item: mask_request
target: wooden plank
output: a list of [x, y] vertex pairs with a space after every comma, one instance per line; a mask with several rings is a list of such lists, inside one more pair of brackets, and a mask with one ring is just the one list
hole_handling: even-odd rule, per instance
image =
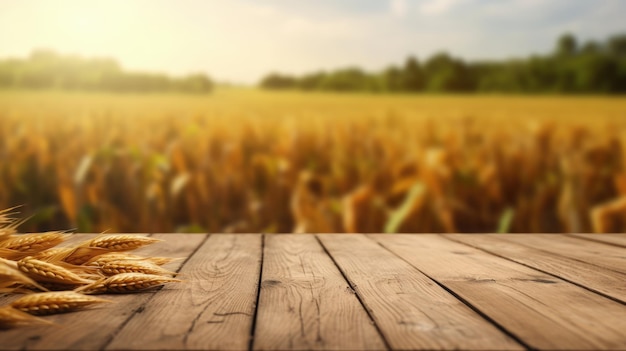
[[572, 236], [588, 240], [600, 242], [617, 246], [626, 247], [626, 234], [567, 234], [568, 236]]
[[461, 234], [450, 234], [444, 236], [455, 241], [470, 245], [488, 252], [514, 261], [559, 277], [605, 295], [619, 300], [626, 303], [626, 274], [624, 274], [576, 260], [556, 255], [533, 248], [500, 239], [503, 235], [497, 234], [471, 235]]
[[211, 236], [188, 261], [181, 270], [181, 278], [186, 280], [186, 284], [159, 293], [144, 307], [141, 313], [135, 314], [106, 349], [160, 350], [173, 349], [242, 350], [248, 348], [256, 302], [260, 271], [262, 247], [262, 236], [255, 234], [246, 235], [220, 234]]
[[626, 273], [626, 248], [618, 247], [610, 245], [557, 234], [543, 234], [521, 235], [502, 235], [500, 239], [516, 243], [535, 248], [558, 255], [575, 259], [584, 262], [614, 270], [622, 273]]
[[522, 349], [517, 343], [464, 304], [406, 262], [362, 235], [337, 234], [333, 235], [325, 234], [318, 237], [348, 279], [386, 339], [393, 349], [476, 349], [485, 350]]
[[386, 348], [384, 342], [362, 306], [339, 271], [313, 235], [266, 235], [261, 289], [254, 340], [254, 349], [259, 350], [380, 350]]
[[626, 345], [626, 306], [564, 281], [535, 270], [436, 235], [422, 235], [418, 236], [402, 235], [386, 236], [374, 235], [373, 238], [449, 289], [533, 348], [542, 349], [623, 349]]
[[[4, 350], [89, 350], [102, 349], [131, 315], [141, 308], [155, 292], [142, 293], [125, 295], [108, 295], [104, 297], [115, 302], [102, 308], [46, 317], [58, 325], [52, 326], [17, 328], [0, 333], [0, 348]], [[156, 235], [156, 237], [166, 239], [165, 243], [159, 243], [137, 250], [136, 253], [144, 255], [154, 255], [170, 257], [186, 257], [201, 243], [206, 236], [202, 234], [174, 234], [172, 235]], [[182, 261], [170, 263], [167, 268], [175, 271], [182, 263]], [[169, 287], [162, 290], [161, 292], [167, 291]]]

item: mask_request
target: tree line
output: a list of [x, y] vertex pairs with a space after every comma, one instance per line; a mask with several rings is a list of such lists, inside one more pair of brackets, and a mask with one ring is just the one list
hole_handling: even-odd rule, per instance
[[210, 92], [213, 87], [213, 83], [209, 77], [203, 74], [195, 74], [175, 78], [162, 74], [125, 71], [115, 60], [106, 58], [94, 58], [90, 59], [69, 55], [61, 55], [49, 50], [36, 50], [27, 59], [10, 59], [0, 60], [0, 89], [45, 89], [84, 90], [122, 92], [152, 92], [173, 91], [191, 93], [203, 93]]
[[380, 72], [367, 72], [357, 67], [350, 67], [327, 72], [316, 72], [299, 76], [277, 73], [272, 73], [264, 77], [259, 83], [260, 87], [270, 89], [290, 89], [336, 91], [399, 92], [511, 92], [536, 93], [626, 93], [626, 34], [612, 36], [603, 42], [590, 41], [580, 44], [572, 34], [566, 34], [557, 39], [553, 52], [545, 55], [537, 55], [522, 59], [514, 59], [503, 61], [486, 61], [468, 62], [445, 53], [438, 53], [421, 63], [413, 56], [407, 58], [403, 65], [393, 65]]

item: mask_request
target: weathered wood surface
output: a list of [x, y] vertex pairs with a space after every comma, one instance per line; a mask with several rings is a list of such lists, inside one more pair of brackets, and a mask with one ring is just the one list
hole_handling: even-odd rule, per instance
[[[626, 349], [626, 235], [460, 235], [362, 235], [358, 234], [306, 235], [160, 234], [164, 242], [142, 249], [142, 254], [184, 258], [166, 267], [178, 273], [185, 282], [147, 293], [107, 296], [116, 303], [92, 310], [47, 317], [57, 325], [0, 331], [0, 350], [70, 349], [78, 350], [256, 350], [457, 349], [483, 350], [490, 349]], [[1, 296], [1, 306], [15, 297]], [[83, 240], [89, 235], [75, 235], [74, 240]]]
[[[186, 284], [179, 285], [163, 291], [156, 295], [140, 314], [136, 315], [106, 349], [211, 349], [241, 350], [248, 347], [256, 300], [261, 259], [262, 235], [231, 235], [212, 235], [198, 250], [181, 270], [181, 278], [187, 280]], [[151, 325], [147, 334], [146, 325]]]
[[581, 245], [579, 238], [569, 236], [552, 234], [537, 234], [524, 236], [516, 235], [510, 235], [502, 236], [501, 239], [540, 249], [555, 255], [567, 257], [594, 265], [614, 270], [626, 274], [626, 250], [622, 247], [615, 246], [597, 242], [588, 241]]
[[618, 246], [626, 247], [626, 234], [614, 234], [608, 235], [586, 234], [570, 234], [568, 235], [588, 240], [611, 244]]
[[323, 350], [352, 349], [380, 350], [385, 348], [383, 340], [339, 270], [317, 241], [315, 236], [310, 235], [266, 236], [261, 291], [257, 315], [254, 348], [261, 350], [290, 350], [299, 349], [308, 350], [319, 349]]
[[486, 350], [519, 349], [519, 345], [448, 292], [409, 264], [366, 237], [340, 234], [319, 236], [322, 242], [344, 273], [355, 291], [359, 296], [393, 349], [456, 349], [465, 348]]
[[626, 304], [626, 275], [615, 271], [570, 258], [560, 256], [538, 249], [505, 240], [502, 235], [473, 235], [453, 234], [446, 237], [459, 242], [467, 244], [487, 252], [524, 265], [568, 281], [579, 286], [618, 300]]
[[444, 286], [508, 331], [530, 347], [540, 349], [612, 349], [623, 348], [626, 343], [626, 306], [552, 276], [450, 240], [438, 235], [424, 235], [419, 237], [407, 235], [395, 235], [391, 237], [371, 236]]

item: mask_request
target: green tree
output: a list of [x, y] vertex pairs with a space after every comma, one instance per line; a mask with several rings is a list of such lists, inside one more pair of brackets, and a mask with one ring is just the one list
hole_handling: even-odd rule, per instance
[[563, 35], [558, 39], [556, 48], [556, 52], [557, 56], [567, 57], [568, 56], [574, 56], [577, 52], [578, 49], [577, 44], [577, 40], [572, 34], [568, 33]]
[[395, 92], [401, 91], [403, 89], [402, 72], [397, 66], [391, 66], [385, 69], [381, 75], [382, 86], [384, 91]]
[[260, 86], [265, 88], [272, 89], [294, 89], [297, 85], [297, 80], [293, 77], [276, 73], [272, 73], [261, 79]]
[[576, 61], [576, 70], [573, 70], [575, 78], [575, 91], [582, 92], [600, 92], [607, 93], [617, 90], [617, 82], [615, 79], [618, 73], [619, 68], [616, 61], [605, 55], [587, 55]]
[[402, 90], [415, 92], [423, 90], [425, 85], [425, 79], [424, 74], [416, 58], [412, 56], [406, 60], [402, 74]]
[[369, 76], [361, 69], [354, 67], [342, 69], [333, 72], [324, 78], [321, 86], [323, 89], [335, 91], [365, 91], [370, 90], [372, 83]]
[[320, 89], [321, 85], [325, 78], [326, 78], [327, 74], [323, 72], [317, 72], [315, 73], [307, 74], [298, 80], [298, 85], [300, 89], [307, 90], [313, 90]]
[[452, 58], [448, 53], [439, 53], [427, 60], [424, 66], [424, 70], [428, 78], [427, 89], [434, 92], [461, 92], [473, 90], [475, 85], [468, 68], [463, 61]]
[[607, 44], [609, 52], [613, 55], [623, 59], [626, 58], [626, 34], [622, 34], [620, 35], [616, 35], [609, 38]]
[[198, 74], [181, 78], [173, 78], [160, 74], [132, 72], [125, 72], [116, 61], [106, 58], [87, 59], [77, 56], [68, 56], [60, 55], [50, 50], [36, 50], [26, 59], [0, 61], [0, 87], [7, 88], [48, 89], [127, 91], [147, 92], [176, 90], [188, 92], [209, 92], [213, 86], [210, 78], [202, 74]]

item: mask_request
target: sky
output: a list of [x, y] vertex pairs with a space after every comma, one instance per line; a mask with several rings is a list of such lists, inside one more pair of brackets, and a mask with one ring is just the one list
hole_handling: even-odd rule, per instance
[[110, 0], [102, 1], [80, 0], [0, 0], [0, 58], [28, 56], [34, 49], [51, 49], [63, 54], [76, 54], [86, 57], [113, 57], [127, 69], [179, 75], [198, 72], [206, 73], [216, 80], [247, 84], [256, 82], [270, 71], [294, 74], [352, 66], [358, 66], [368, 70], [380, 70], [391, 64], [399, 64], [412, 54], [422, 61], [437, 52], [446, 51], [467, 60], [502, 59], [546, 53], [553, 49], [556, 38], [567, 31], [581, 40], [603, 40], [612, 34], [626, 33], [626, 0], [294, 0]]

